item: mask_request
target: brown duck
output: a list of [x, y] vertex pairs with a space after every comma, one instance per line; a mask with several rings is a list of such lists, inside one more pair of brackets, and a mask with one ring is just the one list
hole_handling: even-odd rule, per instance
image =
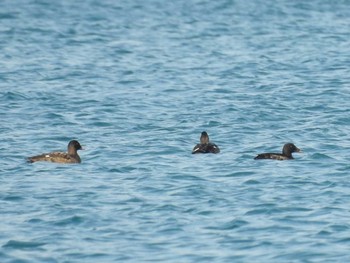
[[195, 146], [192, 151], [192, 154], [203, 153], [219, 153], [220, 151], [219, 147], [215, 144], [210, 142], [209, 139], [209, 137], [206, 131], [201, 132], [200, 143]]
[[69, 142], [68, 147], [68, 151], [67, 153], [63, 152], [56, 152], [46, 153], [39, 155], [27, 158], [27, 161], [31, 163], [39, 161], [45, 161], [59, 163], [81, 163], [81, 160], [77, 152], [78, 150], [82, 150], [83, 149], [79, 142], [77, 140], [73, 140]]
[[283, 146], [282, 154], [280, 153], [265, 153], [259, 154], [254, 158], [255, 160], [260, 159], [270, 159], [281, 160], [285, 160], [294, 159], [292, 155], [293, 152], [300, 152], [302, 151], [298, 148], [292, 143], [288, 143]]

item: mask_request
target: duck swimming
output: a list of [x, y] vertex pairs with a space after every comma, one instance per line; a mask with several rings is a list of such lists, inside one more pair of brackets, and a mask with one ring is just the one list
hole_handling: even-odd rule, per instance
[[218, 146], [216, 144], [209, 142], [209, 137], [206, 131], [201, 132], [200, 143], [195, 146], [192, 151], [192, 154], [203, 153], [215, 153], [215, 154], [220, 152], [220, 150]]
[[293, 152], [300, 152], [302, 151], [298, 148], [292, 143], [288, 143], [283, 146], [282, 154], [280, 153], [265, 153], [259, 154], [254, 158], [255, 160], [260, 159], [270, 159], [281, 160], [285, 160], [294, 159], [292, 155]]
[[27, 161], [31, 163], [39, 161], [45, 161], [59, 163], [81, 163], [81, 160], [77, 152], [78, 150], [82, 150], [83, 149], [79, 142], [76, 140], [71, 140], [68, 145], [68, 151], [67, 153], [63, 152], [56, 152], [46, 153], [39, 155], [27, 158]]

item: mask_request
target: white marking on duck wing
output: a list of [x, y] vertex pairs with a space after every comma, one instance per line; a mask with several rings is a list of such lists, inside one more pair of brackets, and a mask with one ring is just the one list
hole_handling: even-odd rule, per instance
[[192, 152], [195, 152], [199, 150], [200, 149], [200, 145], [197, 144], [193, 149]]

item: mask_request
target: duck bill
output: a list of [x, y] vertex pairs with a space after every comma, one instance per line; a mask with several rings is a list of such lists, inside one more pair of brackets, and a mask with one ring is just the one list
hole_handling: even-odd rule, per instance
[[299, 148], [296, 148], [296, 152], [301, 152], [303, 151]]

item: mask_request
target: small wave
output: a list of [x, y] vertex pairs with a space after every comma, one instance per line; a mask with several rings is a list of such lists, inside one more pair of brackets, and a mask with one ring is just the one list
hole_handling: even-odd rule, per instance
[[37, 248], [46, 245], [46, 243], [41, 242], [25, 241], [11, 240], [1, 247], [7, 248], [20, 249], [28, 249]]
[[333, 158], [325, 154], [319, 153], [314, 153], [316, 154], [312, 154], [311, 157], [313, 159], [318, 160], [322, 159], [326, 159], [330, 160], [333, 159]]
[[207, 229], [216, 230], [231, 230], [239, 228], [248, 224], [248, 222], [244, 220], [243, 220], [236, 219], [232, 220], [219, 226], [212, 227], [208, 227]]
[[84, 220], [84, 218], [79, 216], [72, 216], [56, 222], [54, 224], [58, 226], [63, 226], [72, 224], [76, 225], [74, 224], [79, 224], [83, 222]]
[[23, 100], [27, 100], [28, 98], [27, 96], [19, 92], [6, 92], [2, 94], [1, 99], [4, 99], [6, 101], [10, 101], [14, 100], [12, 101]]

